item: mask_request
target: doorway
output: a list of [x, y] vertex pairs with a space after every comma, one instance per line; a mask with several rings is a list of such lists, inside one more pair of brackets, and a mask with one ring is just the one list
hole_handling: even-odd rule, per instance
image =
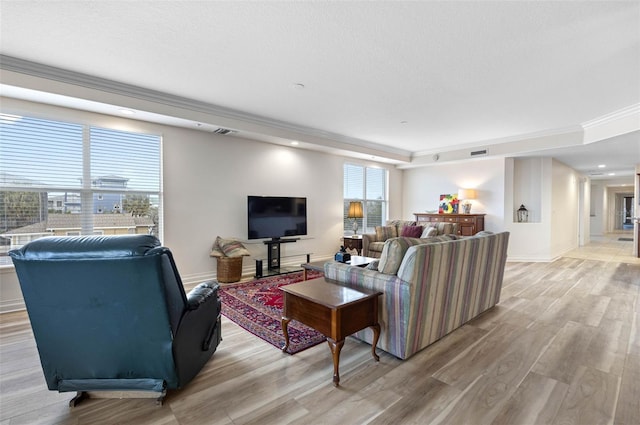
[[613, 229], [620, 231], [620, 230], [627, 231], [633, 230], [634, 204], [634, 197], [633, 193], [625, 193], [621, 192], [615, 194], [615, 205]]
[[635, 216], [634, 211], [634, 196], [623, 196], [623, 205], [622, 228], [625, 230], [633, 230], [633, 217]]

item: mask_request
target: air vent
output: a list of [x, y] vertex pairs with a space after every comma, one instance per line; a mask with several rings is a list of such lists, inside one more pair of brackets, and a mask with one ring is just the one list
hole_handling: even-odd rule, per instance
[[213, 133], [223, 135], [227, 135], [235, 132], [236, 131], [224, 128], [217, 128], [217, 129], [213, 131]]
[[486, 149], [484, 150], [473, 151], [469, 154], [472, 156], [485, 155], [487, 154], [487, 150]]

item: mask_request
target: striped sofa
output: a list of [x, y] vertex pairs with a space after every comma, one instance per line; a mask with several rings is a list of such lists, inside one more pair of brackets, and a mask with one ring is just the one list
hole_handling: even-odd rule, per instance
[[[404, 226], [414, 226], [418, 225], [423, 226], [415, 221], [393, 220], [389, 220], [386, 226], [375, 226], [376, 233], [362, 235], [362, 255], [371, 258], [380, 258], [384, 247], [384, 243], [389, 239], [402, 236], [402, 231]], [[458, 223], [441, 222], [431, 223], [427, 227], [434, 227], [436, 235], [451, 234], [458, 234], [459, 230]]]
[[[381, 258], [367, 268], [353, 267], [343, 263], [327, 262], [324, 268], [326, 278], [348, 287], [374, 289], [383, 292], [379, 314], [381, 333], [377, 347], [399, 358], [406, 359], [499, 303], [507, 252], [509, 233], [482, 232], [470, 237], [446, 235], [428, 239], [393, 238], [386, 241]], [[353, 335], [362, 340], [372, 344], [372, 332], [366, 329]]]

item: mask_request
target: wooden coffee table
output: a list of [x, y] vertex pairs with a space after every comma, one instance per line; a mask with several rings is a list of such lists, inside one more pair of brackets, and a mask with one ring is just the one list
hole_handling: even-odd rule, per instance
[[377, 362], [379, 358], [375, 351], [380, 333], [380, 326], [378, 322], [378, 298], [383, 292], [373, 291], [356, 290], [333, 283], [323, 278], [318, 278], [280, 287], [284, 293], [283, 302], [282, 328], [285, 338], [285, 344], [282, 349], [285, 353], [289, 346], [288, 323], [293, 319], [315, 329], [327, 337], [327, 341], [332, 353], [334, 366], [333, 382], [334, 386], [339, 386], [339, 357], [346, 337], [367, 327], [371, 327], [374, 333], [372, 348], [372, 355]]

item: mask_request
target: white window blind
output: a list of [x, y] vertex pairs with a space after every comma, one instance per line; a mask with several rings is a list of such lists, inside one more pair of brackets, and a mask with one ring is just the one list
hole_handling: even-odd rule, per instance
[[0, 114], [0, 255], [6, 255], [6, 251], [23, 245], [29, 241], [47, 235], [158, 233], [161, 202], [161, 138], [156, 135], [127, 132], [57, 121]]
[[362, 201], [364, 217], [361, 219], [356, 219], [360, 228], [363, 233], [368, 233], [373, 232], [376, 226], [385, 225], [387, 218], [387, 170], [382, 168], [367, 167], [353, 164], [344, 164], [344, 201], [343, 220], [345, 234], [352, 234], [352, 229], [353, 219], [347, 217], [350, 202], [355, 201]]

